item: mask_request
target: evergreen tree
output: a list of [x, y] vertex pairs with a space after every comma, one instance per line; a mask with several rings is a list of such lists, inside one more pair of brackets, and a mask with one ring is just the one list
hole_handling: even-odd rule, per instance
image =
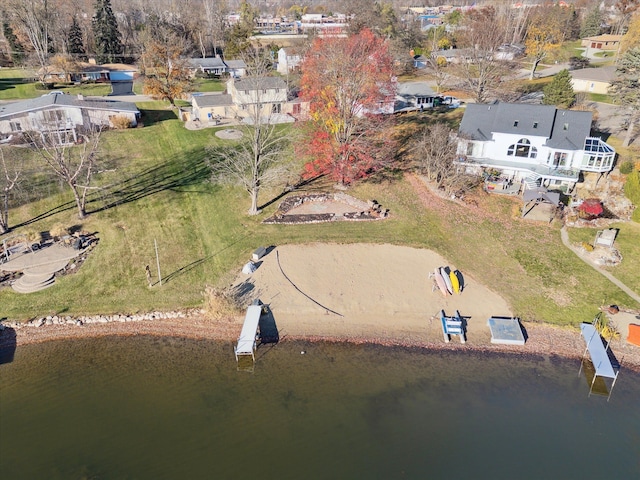
[[617, 75], [617, 79], [612, 82], [609, 91], [623, 108], [627, 109], [630, 116], [626, 135], [622, 146], [627, 147], [631, 143], [636, 125], [640, 122], [640, 45], [628, 50], [620, 57], [616, 71]]
[[593, 9], [588, 12], [584, 17], [580, 31], [580, 37], [582, 38], [599, 35], [602, 31], [602, 15], [599, 9], [599, 5], [596, 5]]
[[116, 18], [112, 10], [110, 0], [96, 0], [96, 12], [93, 18], [92, 25], [95, 39], [96, 59], [98, 63], [108, 63], [120, 61], [123, 50], [123, 48]]
[[560, 108], [569, 108], [576, 102], [576, 96], [571, 83], [571, 77], [568, 70], [564, 69], [554, 76], [553, 81], [543, 88], [544, 95], [543, 104], [550, 105], [554, 105]]
[[14, 33], [12, 28], [7, 22], [3, 22], [3, 32], [4, 36], [8, 43], [11, 51], [11, 57], [15, 65], [22, 62], [25, 56], [23, 47]]
[[69, 52], [76, 60], [87, 61], [86, 52], [83, 41], [83, 37], [81, 28], [77, 21], [77, 17], [75, 15], [72, 20], [72, 24], [70, 28], [68, 36]]

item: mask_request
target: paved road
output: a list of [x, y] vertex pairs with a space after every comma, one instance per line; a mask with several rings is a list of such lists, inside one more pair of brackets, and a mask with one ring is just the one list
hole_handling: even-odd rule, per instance
[[640, 304], [640, 295], [636, 293], [607, 271], [601, 268], [582, 255], [578, 249], [571, 245], [566, 227], [563, 226], [561, 230], [561, 237], [563, 244], [577, 255], [582, 260], [617, 286], [633, 299]]

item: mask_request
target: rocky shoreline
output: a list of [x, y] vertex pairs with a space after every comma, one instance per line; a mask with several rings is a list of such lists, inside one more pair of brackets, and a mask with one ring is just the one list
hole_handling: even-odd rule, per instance
[[[38, 317], [27, 322], [3, 322], [0, 326], [0, 348], [7, 349], [50, 341], [113, 336], [134, 336], [141, 335], [188, 338], [192, 339], [234, 342], [241, 328], [243, 318], [211, 319], [201, 308], [183, 311], [153, 312], [127, 315], [55, 316]], [[524, 346], [496, 345], [482, 339], [461, 344], [456, 342], [444, 343], [436, 328], [429, 328], [423, 331], [396, 331], [392, 329], [373, 335], [300, 335], [288, 335], [280, 341], [313, 341], [345, 342], [354, 344], [373, 343], [385, 346], [395, 346], [414, 347], [442, 351], [501, 353], [522, 356], [562, 357], [580, 359], [584, 351], [584, 344], [577, 329], [557, 327], [552, 325], [523, 322], [529, 338]], [[640, 349], [628, 344], [623, 340], [615, 340], [612, 344], [612, 349], [624, 368], [640, 373]]]

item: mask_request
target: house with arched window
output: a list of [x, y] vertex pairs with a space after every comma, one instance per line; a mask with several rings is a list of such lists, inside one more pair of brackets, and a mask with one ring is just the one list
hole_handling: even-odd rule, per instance
[[561, 110], [554, 106], [501, 103], [491, 104], [468, 104], [459, 129], [458, 154], [457, 163], [466, 166], [468, 171], [479, 173], [483, 168], [498, 170], [506, 177], [517, 182], [521, 181], [530, 187], [541, 186], [560, 188], [570, 191], [580, 179], [580, 172], [607, 173], [614, 167], [615, 150], [600, 138], [591, 136], [592, 112]]

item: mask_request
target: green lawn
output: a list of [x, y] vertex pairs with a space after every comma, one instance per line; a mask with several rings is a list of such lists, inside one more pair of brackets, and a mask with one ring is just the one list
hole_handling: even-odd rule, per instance
[[615, 104], [615, 102], [612, 96], [610, 95], [605, 94], [587, 93], [587, 97], [590, 101], [597, 102], [613, 104]]
[[218, 79], [200, 78], [194, 79], [193, 92], [220, 92], [224, 91], [226, 87], [226, 83]]
[[[47, 90], [37, 89], [38, 83], [33, 81], [33, 73], [28, 70], [15, 68], [6, 69], [0, 69], [0, 100], [19, 100], [37, 97], [47, 93]], [[101, 96], [108, 95], [111, 91], [111, 86], [108, 84], [93, 84], [89, 83], [80, 85], [54, 84], [51, 89], [59, 90], [72, 95], [82, 94], [86, 96]]]
[[[390, 219], [377, 222], [346, 222], [293, 226], [262, 225], [261, 220], [275, 211], [277, 203], [268, 206], [258, 218], [245, 216], [250, 201], [242, 189], [211, 185], [204, 162], [204, 146], [220, 141], [211, 129], [188, 132], [165, 102], [140, 103], [145, 127], [105, 133], [102, 151], [109, 161], [96, 180], [107, 187], [91, 195], [88, 218], [81, 223], [83, 229], [97, 233], [99, 244], [78, 272], [58, 279], [56, 286], [38, 294], [20, 295], [7, 288], [0, 291], [4, 317], [22, 319], [44, 314], [123, 313], [197, 306], [202, 304], [205, 285], [229, 285], [230, 272], [237, 272], [256, 246], [312, 242], [363, 242], [400, 244], [435, 250], [466, 274], [503, 295], [523, 319], [573, 325], [590, 318], [603, 301], [638, 308], [630, 298], [566, 250], [560, 240], [559, 227], [523, 222], [514, 213], [520, 204], [513, 199], [495, 196], [479, 198], [481, 209], [445, 202], [446, 209], [423, 203], [410, 184], [401, 179], [362, 182], [348, 192], [361, 199], [376, 199], [393, 213]], [[46, 197], [10, 211], [10, 224], [22, 224], [16, 231], [46, 231], [56, 224], [79, 225], [69, 194], [59, 193], [49, 180]], [[632, 267], [640, 257], [640, 229], [624, 226], [624, 264], [613, 271], [632, 288], [640, 289]], [[164, 286], [147, 287], [145, 265], [155, 266], [154, 239], [158, 244]], [[265, 203], [280, 192], [275, 190], [261, 194], [260, 203]], [[310, 187], [325, 191], [329, 184]]]

